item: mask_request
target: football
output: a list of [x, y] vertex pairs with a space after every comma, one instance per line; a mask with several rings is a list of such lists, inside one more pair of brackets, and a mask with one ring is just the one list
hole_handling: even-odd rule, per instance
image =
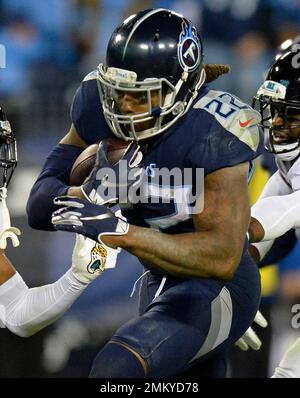
[[[89, 146], [81, 153], [75, 161], [72, 167], [70, 174], [69, 182], [71, 186], [80, 186], [89, 175], [95, 163], [97, 151], [99, 144], [97, 143]], [[115, 138], [108, 138], [104, 140], [108, 145], [108, 149], [107, 156], [109, 164], [112, 165], [116, 164], [123, 156], [129, 144], [129, 143], [123, 140]]]

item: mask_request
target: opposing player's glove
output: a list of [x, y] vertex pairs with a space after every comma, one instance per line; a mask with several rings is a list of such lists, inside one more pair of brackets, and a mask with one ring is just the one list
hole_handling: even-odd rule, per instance
[[101, 141], [97, 153], [95, 165], [86, 181], [81, 185], [81, 190], [86, 199], [93, 203], [99, 204], [114, 203], [130, 203], [135, 191], [136, 191], [141, 183], [143, 174], [143, 169], [141, 166], [143, 155], [138, 144], [131, 142], [121, 160], [114, 165], [110, 165], [107, 158], [108, 144], [106, 141]]
[[16, 247], [20, 244], [17, 235], [21, 235], [20, 229], [11, 226], [10, 216], [8, 208], [6, 204], [7, 193], [7, 189], [3, 186], [0, 190], [0, 249], [6, 249], [7, 245], [7, 238], [11, 239], [13, 246]]
[[101, 238], [105, 235], [123, 235], [127, 234], [129, 227], [126, 218], [122, 214], [118, 204], [110, 208], [104, 205], [97, 205], [75, 197], [65, 196], [54, 198], [55, 205], [64, 206], [52, 214], [52, 222], [56, 230], [60, 230], [78, 233], [87, 237], [99, 243], [103, 244]]
[[[254, 350], [259, 350], [262, 344], [261, 340], [259, 339], [257, 335], [251, 327], [249, 327], [245, 333], [235, 344], [237, 346], [244, 351], [248, 351], [249, 347], [253, 349]], [[261, 311], [257, 311], [254, 321], [255, 323], [264, 328], [267, 327], [268, 323], [267, 321], [260, 312]]]
[[72, 265], [71, 269], [75, 277], [80, 281], [84, 283], [90, 283], [102, 274], [105, 269], [113, 268], [116, 266], [117, 256], [120, 250], [113, 249], [103, 244], [98, 243], [77, 233], [76, 238], [76, 242], [73, 250], [72, 259]]

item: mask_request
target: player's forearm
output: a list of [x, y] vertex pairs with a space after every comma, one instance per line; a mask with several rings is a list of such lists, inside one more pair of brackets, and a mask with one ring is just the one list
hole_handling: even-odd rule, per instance
[[61, 195], [66, 195], [68, 188], [67, 184], [60, 181], [55, 177], [42, 178], [43, 179], [36, 182], [32, 189], [28, 200], [26, 209], [28, 217], [28, 222], [31, 227], [35, 229], [45, 230], [49, 231], [53, 230], [53, 226], [51, 223], [51, 214], [56, 210], [56, 206], [53, 204], [53, 200], [56, 196]]
[[169, 273], [177, 277], [196, 278], [210, 278], [231, 279], [236, 268], [239, 262], [241, 253], [234, 255], [234, 250], [226, 243], [221, 243], [224, 239], [220, 239], [220, 235], [215, 232], [188, 233], [184, 234], [172, 235], [165, 234], [151, 229], [132, 226], [131, 225], [128, 234], [124, 236], [111, 236], [103, 237], [104, 243], [125, 249], [135, 255], [141, 260], [152, 265], [154, 267]]

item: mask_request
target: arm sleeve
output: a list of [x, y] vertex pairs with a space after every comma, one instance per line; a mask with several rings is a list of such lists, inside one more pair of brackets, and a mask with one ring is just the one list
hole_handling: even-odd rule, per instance
[[260, 196], [259, 200], [267, 197], [274, 196], [278, 196], [287, 195], [293, 192], [292, 191], [291, 189], [283, 179], [278, 169], [277, 172], [270, 177], [265, 186]]
[[37, 180], [31, 190], [26, 209], [27, 211], [29, 225], [33, 228], [52, 231], [53, 227], [51, 223], [51, 215], [56, 209], [53, 200], [56, 196], [65, 195], [69, 187], [69, 176], [72, 165], [83, 149], [75, 146], [59, 144], [51, 152], [46, 161], [43, 169]]
[[71, 270], [68, 270], [59, 280], [52, 284], [47, 285], [35, 288], [28, 288], [21, 276], [17, 273], [5, 283], [0, 286], [0, 323], [14, 333], [21, 337], [29, 337], [49, 325], [62, 316], [67, 309], [74, 303], [88, 285], [77, 280], [73, 275]]
[[265, 241], [253, 243], [250, 244], [257, 248], [256, 249], [259, 253], [259, 261], [263, 261], [262, 260], [265, 256], [270, 250], [274, 243], [274, 240], [268, 240], [270, 241]]
[[300, 191], [297, 191], [291, 194], [280, 196], [272, 196], [261, 199], [251, 208], [251, 216], [259, 221], [265, 232], [263, 240], [271, 240], [276, 238], [293, 228], [300, 228]]

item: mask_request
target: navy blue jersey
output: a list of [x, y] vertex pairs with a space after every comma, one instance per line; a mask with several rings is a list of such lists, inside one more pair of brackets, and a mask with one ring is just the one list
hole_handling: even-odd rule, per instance
[[[228, 93], [212, 90], [207, 87], [203, 87], [193, 107], [177, 123], [164, 133], [147, 141], [147, 149], [144, 154], [144, 164], [150, 176], [153, 169], [160, 169], [164, 167], [169, 169], [178, 168], [183, 172], [184, 168], [196, 169], [204, 168], [204, 176], [222, 168], [236, 165], [243, 162], [251, 161], [263, 151], [263, 137], [258, 125], [260, 118], [259, 114], [236, 97]], [[123, 211], [131, 223], [140, 226], [150, 226], [168, 233], [177, 233], [190, 232], [194, 230], [192, 219], [189, 209], [189, 202], [177, 205], [176, 198], [189, 197], [181, 194], [189, 188], [183, 185], [173, 187], [173, 197], [169, 203], [137, 203], [131, 210]], [[105, 138], [114, 136], [106, 123], [102, 110], [97, 85], [97, 72], [93, 71], [85, 78], [75, 95], [71, 113], [72, 121], [80, 137], [88, 144], [98, 142]], [[150, 182], [150, 195], [155, 195], [156, 187]], [[191, 192], [196, 187], [191, 186]]]

